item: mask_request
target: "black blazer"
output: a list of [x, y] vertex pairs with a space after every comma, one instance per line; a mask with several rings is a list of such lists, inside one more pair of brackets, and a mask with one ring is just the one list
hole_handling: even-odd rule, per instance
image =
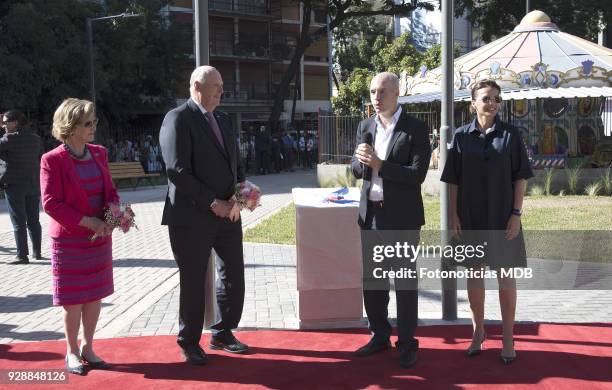
[[230, 118], [224, 113], [217, 111], [213, 112], [223, 137], [225, 148], [220, 145], [203, 113], [191, 98], [185, 103], [166, 114], [160, 130], [160, 144], [168, 178], [168, 190], [162, 218], [162, 225], [189, 226], [203, 226], [217, 217], [210, 211], [210, 205], [215, 198], [227, 200], [234, 194], [236, 183], [246, 180], [240, 157], [237, 133], [233, 131]]
[[[393, 224], [395, 229], [417, 229], [425, 223], [424, 212], [420, 187], [426, 176], [431, 152], [428, 137], [428, 132], [425, 123], [409, 116], [403, 110], [395, 127], [387, 152], [387, 156], [378, 156], [384, 161], [378, 175], [382, 178], [384, 198], [384, 207], [393, 211], [394, 219]], [[363, 227], [366, 219], [367, 203], [371, 186], [370, 178], [372, 170], [366, 166], [365, 169], [353, 154], [351, 165], [354, 176], [359, 179], [364, 179], [361, 194], [358, 223]], [[375, 116], [360, 122], [357, 131], [357, 144], [363, 143], [366, 138], [366, 133], [372, 133], [373, 146], [376, 138], [376, 127]]]
[[0, 180], [3, 184], [10, 185], [28, 185], [35, 189], [40, 187], [40, 160], [43, 153], [43, 144], [41, 138], [29, 129], [20, 129], [12, 133], [6, 133], [0, 140], [0, 158], [6, 162], [6, 171]]

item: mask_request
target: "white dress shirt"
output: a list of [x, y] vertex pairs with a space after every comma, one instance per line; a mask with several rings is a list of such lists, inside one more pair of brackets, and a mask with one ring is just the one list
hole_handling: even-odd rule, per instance
[[195, 102], [196, 104], [202, 113], [206, 116], [208, 111], [204, 108], [204, 107], [192, 97], [189, 99], [193, 100], [194, 104]]
[[[394, 130], [402, 111], [401, 105], [400, 107], [399, 105], [393, 116], [391, 122], [387, 128], [385, 128], [377, 115], [375, 119], [376, 125], [376, 133], [374, 149], [379, 159], [384, 160], [386, 156]], [[384, 200], [383, 187], [383, 183], [382, 179], [379, 175], [378, 169], [372, 169], [371, 186], [369, 196], [369, 200], [374, 201], [380, 201]]]

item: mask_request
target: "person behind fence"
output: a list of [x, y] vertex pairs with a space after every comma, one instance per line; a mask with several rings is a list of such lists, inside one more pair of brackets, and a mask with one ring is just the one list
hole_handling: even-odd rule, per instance
[[271, 139], [271, 154], [273, 165], [274, 172], [280, 173], [282, 169], [282, 161], [283, 157], [281, 154], [281, 147], [279, 139], [277, 135], [274, 135]]
[[294, 172], [293, 166], [294, 156], [294, 145], [293, 140], [286, 130], [283, 130], [282, 133], [283, 134], [281, 139], [282, 143], [282, 151], [284, 159], [284, 170]]
[[[382, 231], [387, 230], [407, 232], [414, 241], [413, 245], [417, 243], [420, 229], [425, 222], [420, 186], [426, 177], [430, 153], [427, 129], [425, 123], [406, 114], [398, 103], [399, 91], [399, 78], [393, 73], [385, 72], [375, 75], [370, 86], [370, 97], [377, 115], [361, 122], [357, 129], [357, 145], [351, 163], [352, 172], [356, 178], [363, 179], [359, 209], [358, 223], [361, 228], [362, 243], [372, 236], [368, 231]], [[385, 279], [375, 288], [367, 288], [364, 279], [364, 304], [372, 336], [369, 342], [355, 351], [356, 356], [365, 357], [389, 348], [392, 329], [388, 320], [389, 280]], [[418, 340], [414, 337], [418, 318], [418, 293], [415, 283], [409, 288], [398, 288], [399, 281], [395, 278], [397, 306], [397, 325], [398, 337], [396, 345], [400, 353], [400, 366], [406, 368], [413, 366], [417, 360]], [[371, 262], [367, 251], [363, 249], [364, 267]]]
[[271, 167], [270, 169], [271, 161], [270, 157], [271, 153], [270, 136], [267, 131], [265, 126], [262, 125], [256, 133], [255, 136], [256, 164], [257, 174], [266, 174], [271, 173]]
[[0, 158], [6, 163], [6, 170], [0, 180], [0, 185], [5, 191], [10, 219], [13, 226], [17, 250], [16, 260], [9, 264], [29, 264], [29, 252], [27, 234], [28, 230], [32, 241], [33, 257], [38, 260], [42, 259], [41, 250], [41, 226], [39, 220], [40, 189], [39, 185], [40, 159], [43, 152], [43, 144], [41, 138], [32, 131], [26, 127], [26, 119], [23, 113], [17, 110], [11, 110], [2, 115], [2, 125], [6, 132], [0, 139]]
[[311, 169], [313, 168], [314, 154], [314, 143], [313, 136], [310, 134], [307, 135], [306, 148], [306, 160], [308, 168]]
[[[486, 266], [498, 270], [499, 296], [503, 327], [503, 346], [500, 357], [503, 363], [510, 364], [516, 359], [513, 337], [513, 333], [516, 305], [516, 280], [511, 277], [501, 277], [499, 270], [505, 268], [526, 267], [526, 253], [521, 228], [521, 211], [527, 180], [533, 176], [525, 148], [518, 129], [500, 120], [498, 113], [502, 101], [500, 86], [494, 80], [482, 80], [473, 86], [471, 94], [471, 111], [476, 115], [472, 122], [456, 129], [443, 171], [441, 180], [449, 184], [451, 229], [455, 237], [477, 240], [476, 244], [489, 240], [486, 257], [468, 267], [483, 271]], [[469, 278], [467, 286], [469, 300], [472, 313], [473, 331], [472, 342], [466, 352], [469, 357], [480, 355], [486, 336], [484, 325], [485, 284], [483, 278]], [[491, 242], [497, 235], [501, 238]]]
[[199, 66], [193, 72], [190, 79], [190, 100], [167, 113], [161, 126], [160, 143], [167, 167], [168, 189], [161, 223], [168, 226], [171, 248], [179, 269], [180, 283], [179, 314], [179, 332], [177, 341], [188, 364], [201, 365], [208, 363], [208, 357], [199, 344], [202, 335], [206, 297], [205, 285], [207, 265], [212, 249], [216, 252], [219, 279], [216, 292], [218, 320], [211, 328], [210, 349], [222, 349], [231, 353], [245, 353], [249, 347], [237, 340], [231, 331], [238, 326], [242, 313], [245, 292], [244, 265], [240, 211], [234, 195], [237, 183], [246, 181], [236, 134], [228, 115], [216, 110], [223, 92], [223, 81], [220, 73], [212, 66]]
[[[97, 122], [94, 104], [86, 100], [68, 98], [62, 102], [55, 112], [53, 118], [52, 135], [63, 143], [42, 156], [40, 178], [43, 210], [51, 217], [49, 228], [53, 277], [53, 305], [63, 306], [65, 335], [67, 346], [65, 363], [68, 371], [75, 374], [84, 375], [90, 368], [107, 369], [109, 365], [94, 352], [93, 340], [101, 308], [101, 300], [114, 292], [112, 250], [112, 227], [104, 221], [104, 209], [108, 204], [120, 201], [109, 171], [107, 150], [102, 146], [92, 144]], [[83, 338], [79, 349], [78, 338], [81, 321], [83, 326]]]

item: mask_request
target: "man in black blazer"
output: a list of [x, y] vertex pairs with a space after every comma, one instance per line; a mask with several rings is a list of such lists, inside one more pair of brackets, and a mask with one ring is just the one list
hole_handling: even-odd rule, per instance
[[160, 143], [168, 177], [168, 190], [161, 223], [168, 226], [171, 246], [180, 274], [179, 332], [177, 340], [188, 363], [196, 365], [206, 364], [208, 359], [199, 344], [203, 327], [205, 303], [205, 279], [208, 260], [213, 248], [218, 255], [217, 271], [220, 281], [217, 286], [216, 296], [220, 320], [212, 326], [211, 348], [234, 353], [244, 353], [249, 347], [237, 340], [231, 330], [237, 327], [241, 317], [244, 299], [244, 267], [240, 211], [234, 196], [236, 184], [245, 180], [236, 134], [227, 115], [216, 110], [223, 92], [223, 83], [220, 73], [212, 66], [200, 66], [193, 71], [190, 82], [190, 98], [187, 102], [172, 110], [165, 116], [160, 132]]
[[[406, 231], [413, 246], [418, 244], [420, 228], [424, 223], [424, 212], [421, 194], [421, 185], [427, 173], [430, 155], [427, 129], [425, 123], [407, 115], [398, 104], [399, 90], [399, 79], [394, 73], [385, 72], [374, 76], [370, 88], [370, 98], [377, 115], [361, 122], [357, 130], [357, 146], [351, 163], [354, 176], [363, 180], [359, 210], [358, 222], [362, 230], [362, 243], [372, 239], [367, 231], [376, 230]], [[390, 347], [391, 326], [388, 320], [389, 282], [386, 278], [381, 287], [368, 286], [366, 282], [368, 275], [364, 274], [364, 304], [369, 322], [369, 328], [373, 335], [370, 341], [355, 352], [357, 356], [367, 356]], [[400, 352], [400, 366], [409, 367], [415, 364], [418, 341], [414, 338], [418, 317], [418, 292], [414, 283], [409, 288], [397, 288], [406, 284], [396, 278], [398, 340], [396, 344]], [[367, 253], [364, 244], [364, 271], [372, 262], [371, 253]]]
[[33, 249], [33, 257], [38, 260], [42, 259], [41, 250], [42, 233], [39, 218], [40, 188], [40, 160], [43, 153], [43, 146], [41, 138], [31, 130], [26, 127], [26, 119], [23, 113], [17, 110], [12, 110], [1, 115], [2, 127], [6, 130], [6, 134], [0, 139], [0, 158], [6, 162], [6, 170], [0, 180], [0, 184], [5, 190], [10, 218], [13, 226], [17, 249], [16, 260], [9, 264], [29, 264], [29, 251], [26, 231], [29, 231]]

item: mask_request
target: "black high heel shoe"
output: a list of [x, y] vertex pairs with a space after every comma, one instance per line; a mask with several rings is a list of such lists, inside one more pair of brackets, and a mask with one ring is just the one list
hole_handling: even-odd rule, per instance
[[[516, 359], [517, 358], [516, 351], [514, 351], [514, 356], [505, 356], [501, 354], [500, 355], [500, 360], [501, 360], [503, 364], [507, 365], [513, 363]], [[512, 342], [513, 350], [514, 348], [514, 340], [513, 338]]]
[[81, 350], [81, 359], [86, 363], [88, 368], [97, 369], [102, 369], [102, 370], [111, 368], [110, 367], [110, 365], [103, 360], [94, 361], [88, 360], [83, 354]]
[[473, 344], [467, 349], [467, 353], [468, 357], [473, 357], [481, 354], [482, 350], [482, 345], [486, 339], [486, 333], [484, 333], [482, 339], [478, 345], [478, 348], [474, 347]]
[[68, 372], [74, 374], [84, 376], [87, 372], [87, 370], [85, 366], [81, 360], [78, 365], [70, 366], [68, 356], [66, 356], [65, 361], [66, 368]]

